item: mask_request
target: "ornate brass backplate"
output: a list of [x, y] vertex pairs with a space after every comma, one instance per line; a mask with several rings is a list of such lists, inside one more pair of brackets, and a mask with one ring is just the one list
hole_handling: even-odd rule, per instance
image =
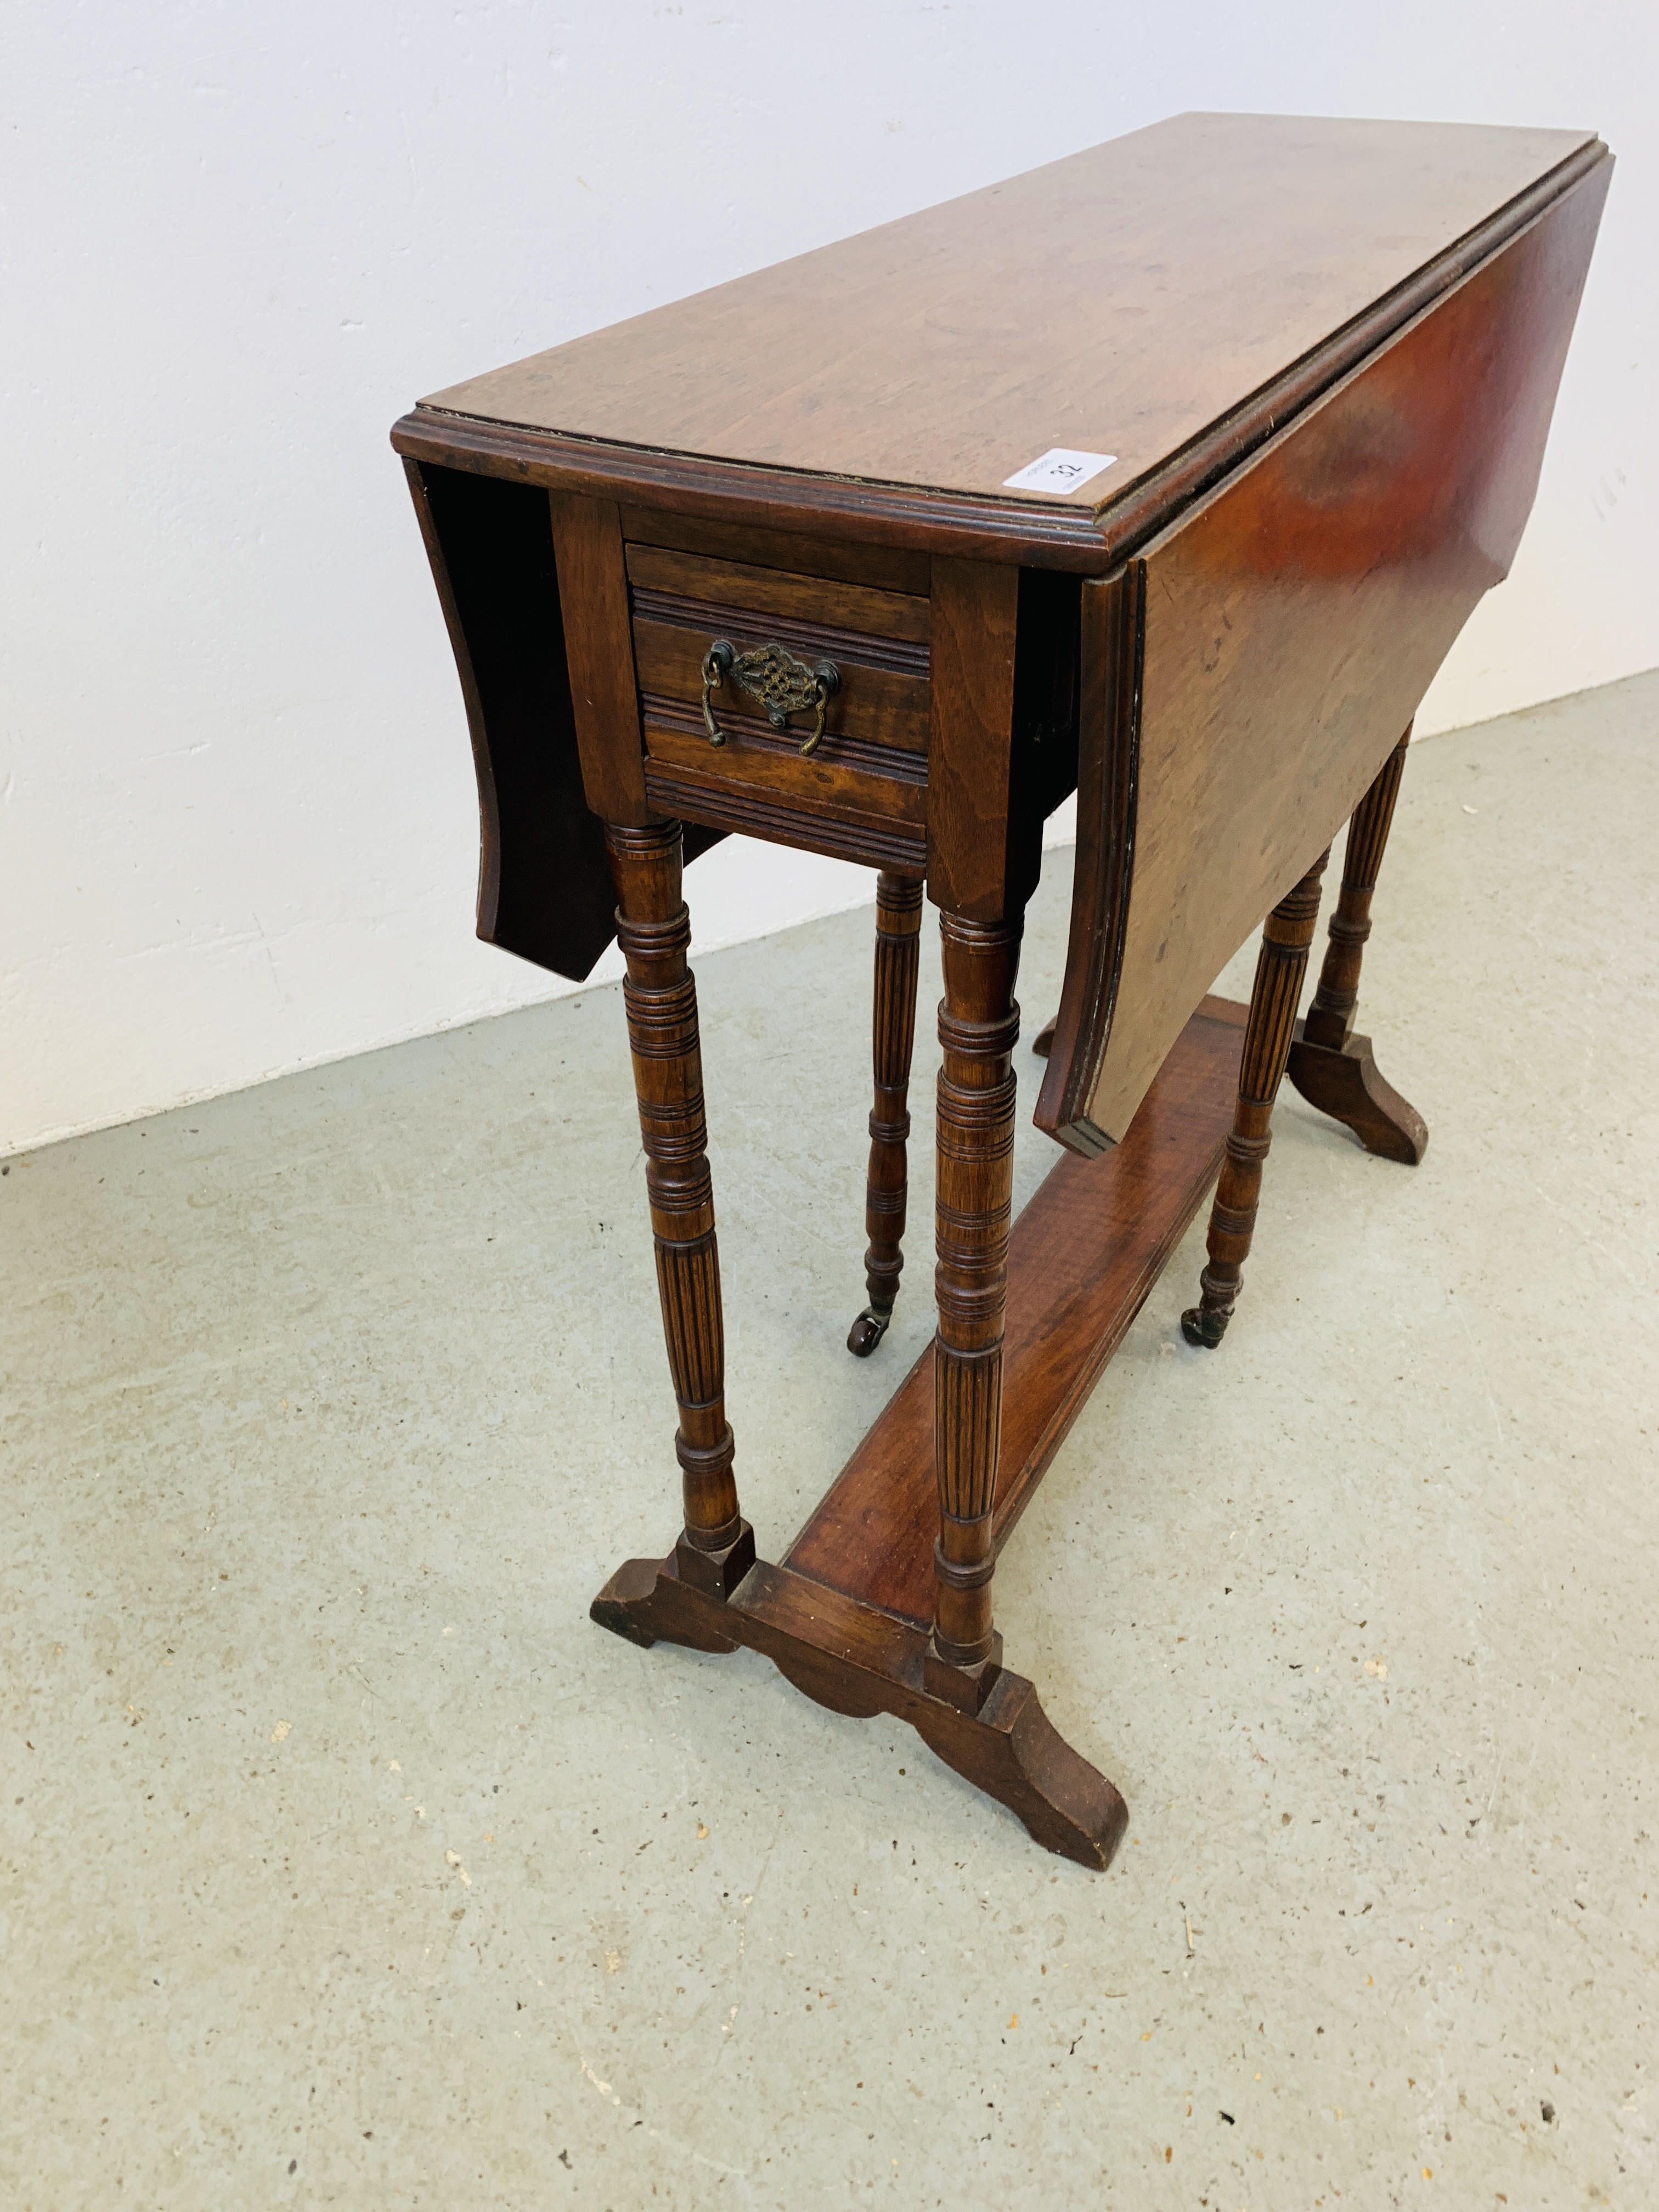
[[740, 655], [731, 641], [722, 638], [713, 641], [702, 665], [703, 718], [711, 744], [721, 745], [726, 738], [714, 717], [711, 695], [728, 679], [763, 707], [771, 726], [781, 732], [787, 728], [790, 714], [816, 707], [816, 725], [799, 749], [803, 756], [811, 755], [823, 738], [828, 700], [840, 689], [841, 678], [835, 664], [824, 659], [810, 668], [777, 642], [768, 642]]

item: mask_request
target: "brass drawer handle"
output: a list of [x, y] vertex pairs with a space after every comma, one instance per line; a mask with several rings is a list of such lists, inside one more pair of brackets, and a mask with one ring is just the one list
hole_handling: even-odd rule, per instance
[[774, 730], [787, 730], [790, 714], [816, 706], [815, 726], [799, 748], [802, 756], [811, 756], [823, 737], [828, 700], [840, 690], [841, 677], [835, 663], [824, 659], [811, 667], [795, 659], [780, 644], [771, 641], [740, 655], [730, 641], [721, 638], [713, 641], [702, 664], [703, 718], [711, 745], [723, 745], [726, 737], [714, 718], [712, 695], [727, 679], [763, 705]]

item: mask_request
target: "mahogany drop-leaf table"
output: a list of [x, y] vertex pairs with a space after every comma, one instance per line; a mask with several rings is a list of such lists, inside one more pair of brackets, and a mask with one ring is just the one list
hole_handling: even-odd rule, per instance
[[[594, 1620], [636, 1643], [763, 1651], [809, 1697], [849, 1715], [894, 1714], [1057, 1852], [1103, 1868], [1125, 1826], [1121, 1795], [1048, 1722], [1031, 1683], [1005, 1665], [991, 1602], [996, 1554], [1219, 1170], [1190, 1341], [1218, 1347], [1237, 1305], [1281, 1078], [1389, 1158], [1419, 1160], [1427, 1132], [1352, 1029], [1372, 900], [1416, 707], [1475, 603], [1509, 568], [1527, 517], [1613, 161], [1594, 135], [1574, 131], [1188, 114], [439, 392], [395, 425], [462, 681], [481, 798], [480, 935], [574, 980], [618, 939], [677, 1428], [684, 1525], [666, 1558], [624, 1564], [592, 1603]], [[878, 1357], [902, 1269], [909, 1079], [923, 893], [940, 911], [935, 1338], [781, 1561], [761, 1559], [736, 1486], [684, 860], [731, 832], [842, 857], [878, 872], [866, 1297], [848, 1348]], [[1075, 790], [1079, 814], [1068, 957], [1036, 1120], [1064, 1149], [1010, 1233], [1017, 967], [1046, 818]], [[1304, 1021], [1297, 1018], [1330, 844], [1351, 823], [1324, 966]], [[1207, 997], [1212, 978], [1266, 918], [1249, 1007]]]

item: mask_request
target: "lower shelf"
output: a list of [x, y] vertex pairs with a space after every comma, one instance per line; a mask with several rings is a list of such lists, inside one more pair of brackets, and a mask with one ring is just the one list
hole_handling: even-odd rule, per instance
[[[1014, 1225], [1010, 1247], [1000, 1465], [994, 1525], [1000, 1548], [1214, 1181], [1233, 1115], [1246, 1006], [1207, 997], [1170, 1054], [1121, 1145], [1093, 1161], [1063, 1152]], [[930, 1345], [808, 1521], [782, 1563], [794, 1573], [919, 1626], [931, 1623], [938, 1505], [933, 1468], [933, 1356]]]

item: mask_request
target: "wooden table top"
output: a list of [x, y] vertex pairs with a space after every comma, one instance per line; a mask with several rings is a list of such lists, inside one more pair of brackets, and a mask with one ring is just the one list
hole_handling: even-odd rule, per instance
[[431, 395], [421, 408], [635, 447], [1025, 506], [1034, 495], [1006, 487], [1010, 476], [1054, 447], [1117, 458], [1060, 504], [1098, 520], [1124, 492], [1595, 141], [1589, 131], [1194, 113], [1179, 117], [644, 314]]

